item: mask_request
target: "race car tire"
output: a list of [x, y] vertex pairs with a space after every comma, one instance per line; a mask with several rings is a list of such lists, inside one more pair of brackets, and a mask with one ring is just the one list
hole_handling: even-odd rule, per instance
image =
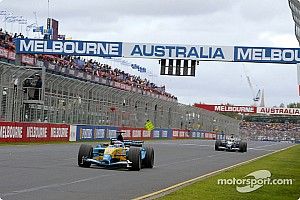
[[239, 152], [246, 152], [247, 150], [246, 151], [247, 146], [247, 143], [245, 142], [240, 142], [239, 147]]
[[153, 168], [154, 164], [154, 151], [153, 147], [146, 146], [145, 148], [146, 152], [146, 155], [144, 161], [143, 159], [143, 164], [145, 168]]
[[242, 152], [243, 152], [244, 148], [244, 144], [245, 143], [241, 142], [239, 144], [239, 150], [237, 151]]
[[247, 152], [247, 142], [245, 142], [245, 145], [244, 152]]
[[141, 168], [142, 163], [141, 159], [141, 155], [140, 151], [141, 152], [140, 148], [135, 147], [131, 147], [128, 152], [128, 160], [132, 162], [131, 167], [130, 169], [134, 171], [139, 171]]
[[93, 155], [92, 156], [93, 152], [93, 147], [91, 145], [83, 144], [82, 144], [79, 149], [78, 156], [78, 165], [81, 167], [89, 168], [91, 166], [91, 162], [83, 161], [82, 158], [85, 157], [89, 158], [91, 159]]
[[215, 143], [215, 149], [216, 151], [220, 151], [219, 146], [221, 146], [222, 142], [223, 141], [217, 140]]

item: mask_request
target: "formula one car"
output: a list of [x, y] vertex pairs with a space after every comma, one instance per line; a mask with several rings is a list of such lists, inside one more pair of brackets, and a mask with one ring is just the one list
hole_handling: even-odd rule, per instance
[[108, 167], [114, 166], [117, 167], [122, 167], [127, 168], [131, 170], [138, 171], [143, 167], [148, 168], [153, 168], [154, 162], [154, 149], [149, 146], [144, 146], [143, 141], [139, 141], [125, 140], [122, 142], [112, 138], [110, 144], [98, 144], [94, 149], [91, 145], [83, 144], [80, 147], [78, 155], [78, 164], [80, 167], [84, 167], [88, 168], [93, 164], [97, 166]]
[[222, 140], [217, 140], [215, 143], [215, 150], [218, 151], [224, 150], [228, 151], [232, 151], [247, 152], [247, 143], [243, 141], [237, 139], [231, 138], [230, 139]]

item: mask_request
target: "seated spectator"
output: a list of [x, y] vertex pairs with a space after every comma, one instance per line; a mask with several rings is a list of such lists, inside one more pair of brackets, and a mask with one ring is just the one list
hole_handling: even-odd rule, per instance
[[[117, 68], [113, 69], [110, 65], [101, 63], [96, 61], [92, 59], [88, 60], [83, 59], [79, 57], [48, 55], [36, 55], [37, 60], [44, 61], [57, 66], [83, 71], [86, 73], [95, 75], [100, 77], [105, 78], [110, 81], [114, 81], [131, 86], [133, 86], [152, 93], [165, 96], [177, 100], [175, 96], [166, 93], [164, 89], [162, 90], [163, 87], [159, 87], [145, 78], [146, 79], [142, 79], [141, 77], [129, 74]], [[21, 33], [17, 34], [16, 32], [13, 36], [4, 31], [0, 27], [0, 46], [11, 51], [15, 51], [15, 46], [13, 42], [13, 38], [24, 38], [24, 35]], [[42, 83], [41, 79], [38, 79], [36, 87], [34, 97], [35, 99], [39, 97], [39, 93], [40, 89], [38, 89], [42, 87]], [[47, 37], [43, 39], [49, 39]]]

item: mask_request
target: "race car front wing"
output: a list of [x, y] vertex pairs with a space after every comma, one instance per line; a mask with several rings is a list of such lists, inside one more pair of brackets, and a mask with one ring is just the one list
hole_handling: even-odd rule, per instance
[[90, 163], [94, 164], [98, 166], [106, 167], [111, 166], [116, 166], [131, 167], [132, 162], [128, 160], [125, 161], [111, 162], [108, 160], [103, 160], [99, 161], [94, 159], [88, 159], [84, 158], [82, 159], [86, 162], [92, 162]]

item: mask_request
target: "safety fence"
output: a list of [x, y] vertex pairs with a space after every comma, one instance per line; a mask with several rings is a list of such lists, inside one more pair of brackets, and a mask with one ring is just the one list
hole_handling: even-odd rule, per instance
[[102, 126], [80, 125], [55, 124], [45, 123], [34, 123], [12, 122], [0, 122], [0, 142], [39, 142], [62, 141], [87, 141], [108, 140], [111, 138], [116, 138], [119, 130], [123, 132], [122, 134], [125, 139], [138, 140], [161, 139], [197, 139], [215, 139], [219, 136], [216, 133], [203, 130], [196, 130], [172, 129], [155, 129], [151, 131], [146, 130], [143, 128], [119, 127], [115, 126]]
[[[213, 112], [176, 102], [168, 101], [134, 90], [129, 91], [125, 89], [105, 85], [65, 75], [57, 71], [52, 71], [43, 64], [42, 67], [22, 66], [0, 61], [0, 120], [11, 122], [45, 122], [55, 124], [79, 124], [120, 127], [144, 127], [146, 121], [151, 120], [156, 128], [162, 129], [199, 130], [206, 130], [210, 132], [223, 132], [227, 134], [238, 134], [239, 130], [239, 121], [235, 119]], [[154, 132], [155, 137], [158, 133]]]

